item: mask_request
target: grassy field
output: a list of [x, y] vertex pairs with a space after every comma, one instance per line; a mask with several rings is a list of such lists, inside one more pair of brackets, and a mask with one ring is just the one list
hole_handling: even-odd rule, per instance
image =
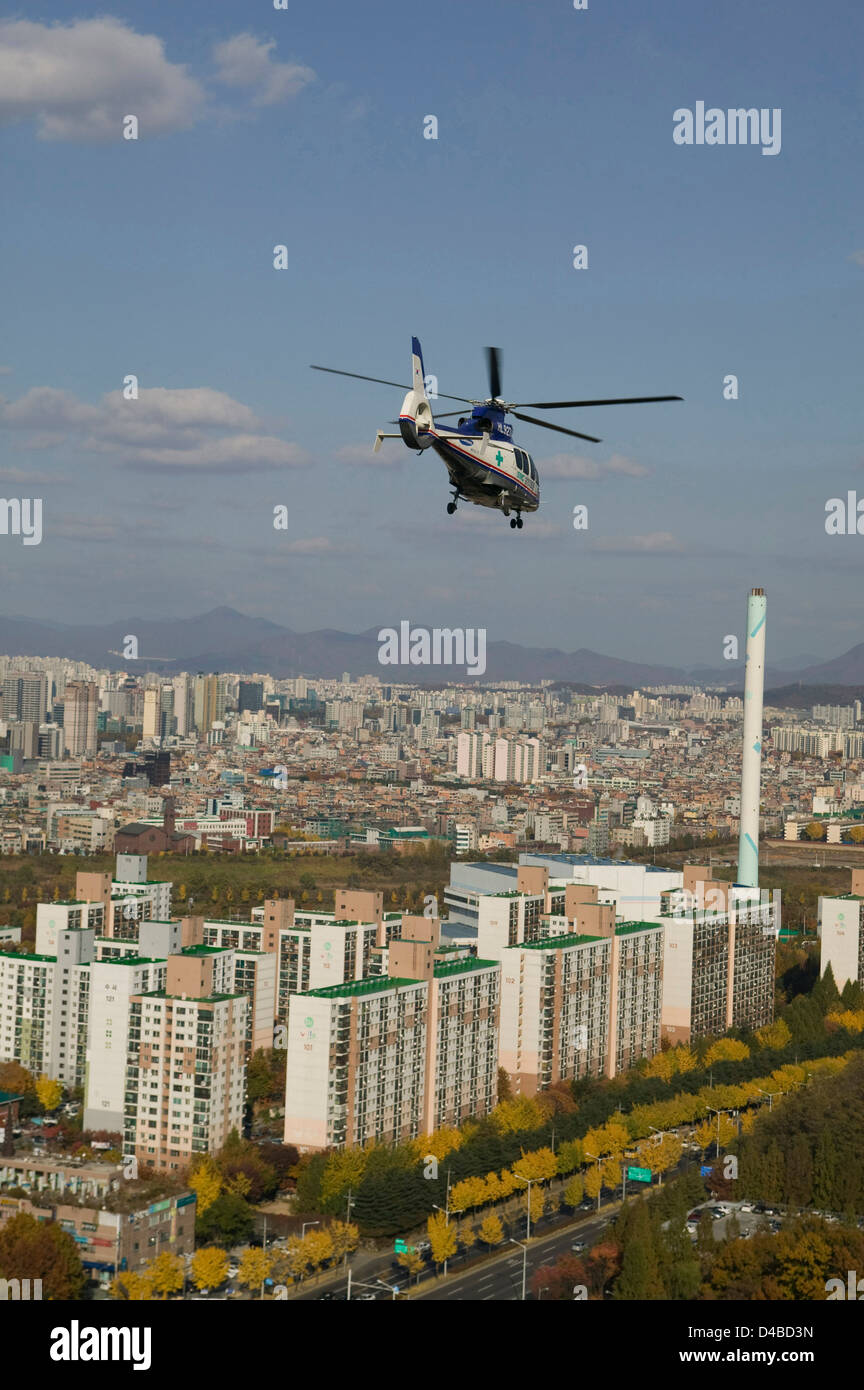
[[[149, 856], [149, 878], [170, 880], [174, 885], [173, 908], [180, 915], [185, 907], [215, 916], [248, 917], [251, 907], [269, 897], [292, 897], [305, 907], [332, 910], [335, 889], [348, 887], [384, 891], [385, 909], [414, 908], [422, 911], [424, 895], [435, 894], [442, 903], [444, 887], [449, 880], [450, 854], [439, 842], [408, 853], [364, 853], [346, 856], [295, 855], [277, 850], [238, 856], [208, 853], [185, 856], [166, 854]], [[36, 903], [74, 899], [76, 871], [114, 872], [114, 855], [84, 856], [33, 855], [0, 857], [0, 925], [22, 925], [27, 939], [35, 928]]]

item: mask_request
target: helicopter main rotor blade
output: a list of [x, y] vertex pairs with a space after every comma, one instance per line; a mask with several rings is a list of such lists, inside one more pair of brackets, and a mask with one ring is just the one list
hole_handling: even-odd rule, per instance
[[[408, 391], [413, 389], [413, 387], [391, 381], [337, 369], [328, 368], [314, 364], [310, 364], [311, 369], [318, 370], [332, 374], [336, 374], [379, 384], [383, 384], [403, 390]], [[458, 400], [470, 405], [474, 403], [468, 399], [457, 395], [451, 395], [439, 391], [437, 395], [449, 399]]]
[[490, 389], [490, 398], [494, 401], [501, 397], [501, 354], [500, 349], [488, 346], [485, 350], [486, 355]]
[[558, 432], [592, 442], [602, 442], [598, 438], [569, 429], [522, 413], [514, 410], [510, 412], [519, 420]]
[[535, 408], [546, 408], [546, 409], [596, 406], [677, 401], [684, 400], [679, 396], [668, 395], [670, 396], [658, 396], [634, 398], [623, 398], [588, 400], [579, 400], [548, 402], [533, 402], [519, 403]]

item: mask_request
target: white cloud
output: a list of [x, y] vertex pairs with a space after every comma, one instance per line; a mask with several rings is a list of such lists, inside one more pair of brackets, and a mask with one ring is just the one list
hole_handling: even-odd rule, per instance
[[849, 256], [849, 260], [861, 266], [864, 266], [864, 249], [861, 249], [854, 252]]
[[[497, 533], [506, 529], [509, 535], [510, 531], [509, 520], [497, 509], [468, 504], [463, 502], [453, 517], [442, 519], [441, 524], [445, 534], [449, 530], [471, 530], [476, 531], [480, 528], [486, 528]], [[561, 527], [547, 520], [541, 520], [526, 511], [523, 516], [524, 525], [522, 531], [516, 533], [520, 539], [547, 539], [561, 534]]]
[[594, 551], [613, 554], [684, 554], [684, 547], [671, 532], [653, 532], [648, 534], [613, 537], [604, 537], [593, 541], [590, 548]]
[[138, 34], [119, 19], [107, 17], [49, 25], [26, 20], [0, 21], [0, 125], [35, 119], [40, 139], [101, 141], [121, 138], [124, 115], [137, 115], [141, 137], [190, 128], [201, 114], [206, 99], [201, 84], [190, 76], [185, 65], [168, 62], [162, 40], [154, 35]]
[[0, 468], [0, 484], [11, 484], [25, 488], [64, 485], [71, 481], [62, 475], [41, 473], [30, 469]]
[[377, 469], [388, 469], [401, 467], [405, 460], [404, 449], [399, 440], [383, 440], [381, 451], [374, 453], [374, 443], [343, 446], [335, 452], [335, 457], [338, 461], [346, 464]]
[[262, 423], [249, 407], [221, 392], [205, 387], [171, 389], [158, 387], [141, 389], [137, 400], [124, 400], [121, 390], [106, 394], [97, 406], [80, 401], [70, 393], [47, 386], [33, 387], [15, 402], [0, 401], [0, 425], [20, 432], [28, 448], [48, 448], [72, 441], [91, 452], [112, 453], [130, 465], [219, 472], [303, 466], [306, 454], [296, 445], [263, 432]]
[[288, 542], [284, 548], [290, 554], [320, 554], [334, 550], [334, 543], [327, 537], [309, 537]]
[[248, 33], [242, 33], [215, 45], [213, 49], [213, 59], [217, 67], [216, 80], [230, 87], [252, 89], [251, 101], [254, 106], [270, 106], [289, 99], [314, 80], [316, 75], [313, 70], [300, 64], [279, 62], [273, 58], [276, 40], [260, 40]]
[[613, 454], [608, 460], [602, 461], [579, 455], [561, 453], [536, 462], [541, 482], [547, 478], [554, 479], [569, 479], [596, 480], [612, 475], [621, 475], [633, 477], [647, 476], [649, 471], [646, 467], [621, 455]]
[[104, 517], [70, 517], [66, 520], [52, 525], [51, 536], [78, 541], [104, 542], [114, 540], [120, 532], [117, 524]]
[[158, 448], [138, 448], [129, 461], [136, 463], [149, 463], [154, 466], [173, 470], [186, 469], [195, 471], [242, 472], [281, 467], [301, 467], [305, 461], [305, 455], [298, 446], [271, 436], [253, 436], [239, 435], [196, 444], [190, 447], [172, 448], [162, 446]]

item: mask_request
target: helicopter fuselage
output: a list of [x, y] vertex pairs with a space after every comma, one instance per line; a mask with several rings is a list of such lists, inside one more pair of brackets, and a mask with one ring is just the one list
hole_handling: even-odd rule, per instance
[[408, 410], [400, 414], [400, 428], [405, 444], [415, 449], [432, 448], [446, 465], [455, 496], [476, 504], [501, 510], [505, 514], [537, 511], [540, 500], [539, 478], [532, 457], [514, 443], [511, 426], [504, 420], [502, 412], [484, 404], [476, 407], [454, 430], [433, 422], [426, 428], [417, 429], [417, 422]]

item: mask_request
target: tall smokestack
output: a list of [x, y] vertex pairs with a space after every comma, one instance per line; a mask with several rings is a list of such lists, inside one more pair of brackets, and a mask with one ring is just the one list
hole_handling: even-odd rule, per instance
[[738, 883], [745, 886], [758, 887], [758, 855], [765, 646], [766, 600], [763, 588], [754, 588], [748, 596], [747, 611], [743, 737], [738, 868]]

